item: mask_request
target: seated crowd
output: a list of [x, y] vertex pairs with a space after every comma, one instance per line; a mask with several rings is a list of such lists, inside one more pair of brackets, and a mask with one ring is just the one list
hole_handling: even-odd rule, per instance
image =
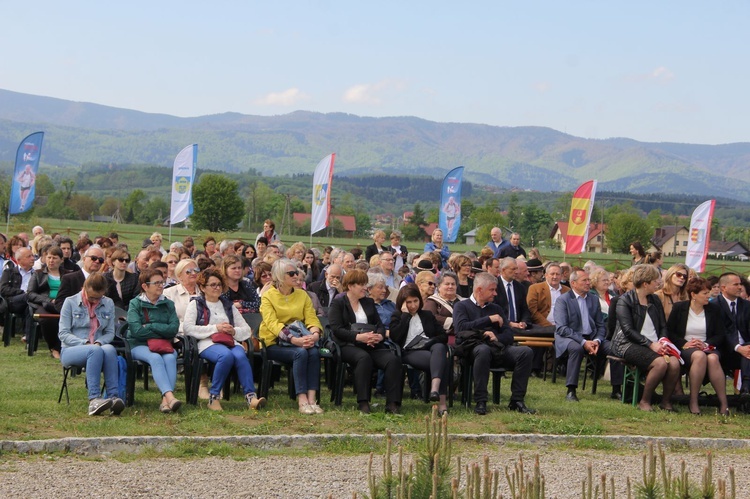
[[[269, 219], [253, 244], [207, 237], [199, 250], [190, 236], [163, 249], [161, 234], [155, 233], [133, 254], [115, 233], [92, 240], [82, 233], [76, 243], [62, 235], [47, 236], [41, 227], [34, 227], [31, 243], [25, 232], [9, 238], [0, 233], [0, 290], [6, 313], [25, 317], [25, 340], [35, 319], [51, 355], [67, 366], [86, 367], [90, 415], [121, 413], [125, 406], [118, 394], [118, 361], [113, 342], [118, 321], [127, 321], [126, 337], [133, 359], [148, 364], [161, 395], [160, 412], [177, 412], [183, 404], [175, 395], [178, 353], [174, 347], [188, 336], [196, 339], [198, 356], [214, 365], [211, 376], [201, 375], [198, 394], [211, 410], [222, 410], [220, 400], [231, 371], [235, 372], [249, 409], [261, 409], [267, 401], [256, 393], [252, 361], [253, 335], [264, 345], [269, 359], [290, 366], [299, 413], [311, 415], [325, 412], [319, 402], [322, 348], [334, 347], [349, 370], [359, 411], [370, 414], [372, 395], [385, 397], [385, 412], [397, 414], [401, 409], [405, 376], [412, 396], [436, 403], [440, 414], [448, 412], [448, 396], [457, 388], [456, 378], [469, 370], [475, 414], [486, 415], [491, 368], [502, 368], [512, 372], [508, 409], [533, 414], [525, 399], [530, 376], [541, 377], [553, 356], [565, 379], [565, 402], [578, 403], [578, 385], [582, 365], [601, 377], [608, 361], [613, 399], [622, 398], [625, 365], [642, 373], [644, 385], [637, 407], [650, 412], [657, 387], [661, 385], [660, 409], [673, 412], [672, 394], [682, 394], [682, 374], [689, 382], [689, 412], [699, 415], [701, 386], [711, 382], [722, 414], [729, 414], [725, 375], [738, 370], [742, 384], [740, 398], [750, 402], [750, 307], [747, 280], [733, 272], [704, 280], [681, 263], [663, 271], [661, 253], [646, 253], [638, 241], [632, 244], [633, 266], [613, 274], [591, 261], [577, 269], [564, 262], [544, 261], [535, 247], [526, 252], [517, 233], [505, 240], [499, 227], [491, 230], [491, 241], [478, 253], [453, 254], [437, 228], [421, 253], [410, 253], [395, 230], [387, 246], [385, 232], [377, 230], [365, 251], [327, 247], [321, 252], [298, 241], [286, 249]], [[519, 345], [518, 337], [547, 338], [552, 349]], [[259, 331], [252, 331], [244, 315], [260, 314]], [[106, 391], [102, 393], [99, 380], [103, 373]], [[328, 339], [323, 324], [331, 327]]]

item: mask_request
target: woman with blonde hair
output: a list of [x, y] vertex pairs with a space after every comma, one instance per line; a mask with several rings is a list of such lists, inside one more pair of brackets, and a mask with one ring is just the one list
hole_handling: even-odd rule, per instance
[[[293, 376], [299, 412], [308, 415], [324, 413], [323, 409], [317, 404], [316, 398], [320, 382], [320, 356], [318, 344], [322, 333], [322, 327], [308, 294], [295, 286], [298, 275], [298, 270], [294, 262], [288, 259], [280, 259], [274, 262], [271, 272], [273, 285], [262, 294], [260, 311], [262, 316], [262, 321], [259, 332], [260, 339], [267, 345], [267, 354], [269, 359], [292, 365]], [[289, 334], [289, 327], [301, 322], [310, 334], [297, 337]], [[286, 340], [284, 346], [280, 342], [280, 335]]]
[[374, 243], [366, 247], [365, 254], [365, 260], [369, 262], [372, 267], [371, 259], [374, 255], [378, 255], [385, 251], [391, 252], [391, 248], [383, 244], [386, 239], [386, 233], [382, 230], [377, 230], [373, 235]]
[[690, 272], [685, 264], [675, 264], [667, 270], [663, 280], [663, 287], [654, 293], [660, 299], [666, 318], [669, 319], [673, 304], [682, 301], [688, 300], [687, 285]]
[[162, 257], [161, 261], [167, 263], [167, 275], [165, 276], [165, 280], [166, 286], [171, 287], [179, 282], [175, 276], [175, 269], [177, 264], [181, 259], [179, 254], [174, 252], [170, 252]]
[[298, 242], [291, 245], [286, 252], [286, 257], [296, 263], [302, 262], [304, 258], [305, 254], [307, 250], [306, 246], [302, 242]]
[[457, 286], [456, 293], [463, 298], [468, 298], [471, 296], [473, 289], [473, 278], [469, 277], [472, 271], [472, 262], [466, 255], [458, 254], [451, 258], [451, 265], [452, 271], [457, 275]]
[[448, 246], [443, 241], [443, 231], [437, 227], [433, 232], [431, 238], [431, 242], [427, 243], [424, 248], [424, 252], [437, 252], [440, 257], [442, 265], [441, 268], [448, 268], [448, 258], [450, 257], [451, 253]]

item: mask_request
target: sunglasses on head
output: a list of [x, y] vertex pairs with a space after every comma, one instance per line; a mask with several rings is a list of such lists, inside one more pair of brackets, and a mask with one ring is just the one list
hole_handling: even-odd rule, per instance
[[96, 261], [99, 263], [104, 263], [105, 259], [103, 257], [93, 256], [91, 256], [87, 257], [94, 261]]

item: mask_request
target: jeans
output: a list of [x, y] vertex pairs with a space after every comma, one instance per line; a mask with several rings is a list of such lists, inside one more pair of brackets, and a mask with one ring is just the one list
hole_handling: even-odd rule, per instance
[[212, 378], [212, 382], [209, 393], [218, 398], [221, 390], [232, 368], [236, 369], [240, 383], [243, 389], [245, 394], [251, 393], [255, 393], [255, 389], [251, 365], [247, 357], [245, 350], [239, 345], [235, 345], [232, 349], [220, 344], [215, 344], [202, 351], [199, 356], [214, 364], [214, 370]]
[[267, 348], [268, 359], [278, 361], [287, 364], [292, 364], [292, 370], [294, 381], [296, 395], [304, 394], [312, 390], [319, 391], [320, 371], [320, 356], [318, 348], [314, 347], [307, 349], [295, 346], [285, 346], [273, 345]]
[[100, 378], [102, 371], [104, 372], [105, 385], [107, 389], [107, 394], [110, 399], [118, 396], [118, 377], [119, 369], [115, 347], [109, 344], [99, 345], [82, 345], [63, 348], [61, 355], [61, 362], [63, 366], [72, 366], [85, 367], [89, 400], [101, 397]]
[[176, 353], [162, 354], [152, 352], [147, 345], [140, 345], [130, 349], [133, 359], [146, 363], [150, 366], [154, 380], [158, 387], [162, 395], [174, 391], [176, 384], [177, 371], [176, 364]]

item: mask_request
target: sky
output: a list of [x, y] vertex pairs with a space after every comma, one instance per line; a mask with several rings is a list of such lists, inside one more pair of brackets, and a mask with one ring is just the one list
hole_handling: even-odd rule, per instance
[[350, 113], [362, 116], [414, 116], [437, 122], [479, 123], [500, 126], [544, 126], [584, 138], [626, 137], [642, 141], [714, 144], [750, 141], [747, 119], [750, 115], [748, 50], [750, 46], [750, 2], [737, 0], [715, 1], [484, 1], [287, 1], [283, 2], [163, 0], [121, 2], [36, 0], [32, 2], [0, 0], [1, 30], [0, 89], [185, 117], [230, 112], [258, 115], [281, 115], [297, 110]]

